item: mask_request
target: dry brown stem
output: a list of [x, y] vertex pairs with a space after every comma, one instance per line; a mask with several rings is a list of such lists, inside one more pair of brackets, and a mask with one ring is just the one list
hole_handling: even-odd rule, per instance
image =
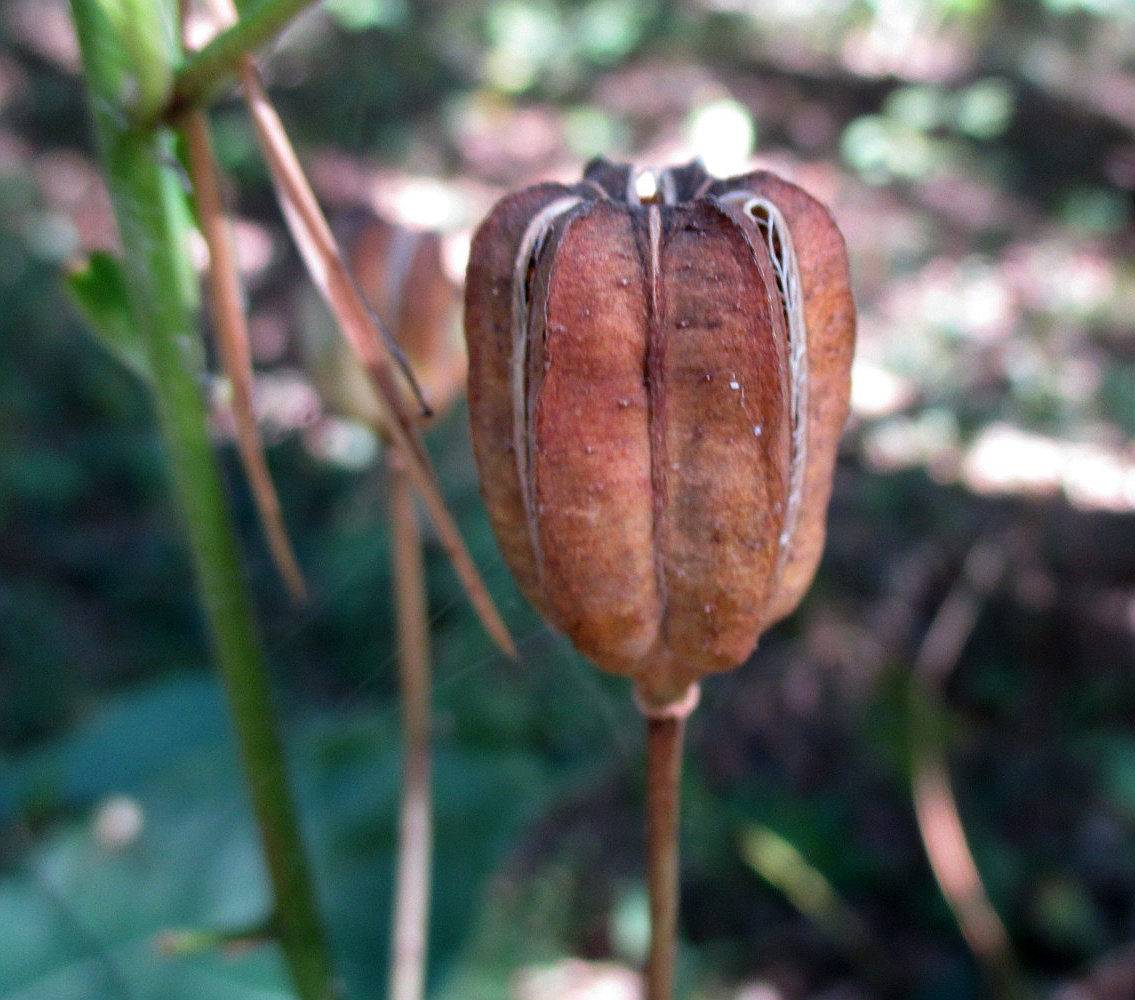
[[639, 705], [646, 718], [647, 730], [646, 826], [647, 830], [647, 876], [651, 925], [650, 943], [646, 971], [646, 1000], [671, 1000], [673, 992], [679, 901], [679, 853], [680, 791], [684, 733], [687, 718], [697, 704], [699, 688], [692, 684], [685, 698], [679, 702], [659, 708], [651, 707], [640, 698]]
[[306, 585], [284, 524], [280, 504], [265, 459], [264, 448], [253, 406], [253, 370], [239, 271], [224, 207], [217, 167], [205, 114], [196, 110], [185, 117], [183, 127], [188, 153], [188, 167], [204, 238], [209, 250], [208, 300], [222, 365], [231, 383], [231, 400], [238, 450], [249, 481], [272, 558], [291, 596], [298, 601], [306, 600]]
[[[428, 514], [480, 620], [502, 650], [515, 658], [516, 649], [446, 506], [415, 425], [415, 415], [395, 372], [395, 364], [384, 338], [352, 278], [279, 117], [266, 94], [251, 56], [240, 61], [239, 79], [263, 155], [269, 167], [286, 222], [313, 281], [324, 298], [375, 387], [386, 414], [383, 430], [388, 441], [404, 458], [409, 479], [422, 498]], [[227, 28], [237, 19], [231, 0], [208, 0], [214, 19]]]
[[1003, 550], [987, 542], [980, 542], [968, 554], [962, 576], [936, 612], [917, 655], [912, 683], [912, 790], [917, 823], [933, 873], [965, 939], [984, 970], [992, 989], [1001, 998], [1015, 998], [1026, 995], [1006, 928], [989, 899], [971, 851], [949, 777], [945, 741], [941, 734], [941, 689], [962, 654], [987, 598], [1003, 576], [1007, 558]]
[[399, 671], [403, 740], [403, 783], [400, 810], [389, 995], [392, 1000], [420, 1000], [424, 996], [428, 935], [432, 844], [430, 716], [428, 617], [420, 532], [410, 485], [401, 458], [393, 451], [388, 462], [390, 515], [393, 528], [395, 597], [399, 644]]

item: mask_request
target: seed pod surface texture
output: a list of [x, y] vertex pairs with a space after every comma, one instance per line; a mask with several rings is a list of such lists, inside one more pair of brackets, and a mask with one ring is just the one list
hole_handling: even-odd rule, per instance
[[765, 629], [795, 608], [811, 580], [820, 557], [837, 444], [847, 413], [855, 318], [843, 239], [826, 209], [798, 187], [766, 172], [715, 181], [695, 162], [643, 177], [627, 167], [596, 160], [578, 186], [542, 184], [499, 201], [474, 237], [465, 289], [472, 438], [488, 513], [505, 558], [529, 600], [601, 668], [633, 677], [644, 702], [660, 706], [678, 700], [699, 677], [743, 663]]

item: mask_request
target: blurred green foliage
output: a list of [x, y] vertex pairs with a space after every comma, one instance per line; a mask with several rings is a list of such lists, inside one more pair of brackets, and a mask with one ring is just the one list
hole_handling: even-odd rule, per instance
[[[924, 3], [693, 3], [329, 0], [325, 12], [297, 23], [265, 63], [269, 83], [301, 150], [441, 179], [472, 199], [532, 179], [596, 154], [649, 157], [689, 149], [733, 163], [755, 153], [830, 199], [849, 239], [862, 317], [860, 357], [888, 374], [855, 418], [838, 476], [826, 563], [801, 613], [769, 636], [748, 668], [710, 683], [692, 729], [684, 839], [683, 984], [692, 998], [735, 998], [745, 983], [783, 997], [979, 998], [981, 979], [927, 868], [910, 811], [907, 676], [913, 649], [975, 535], [1024, 534], [1010, 583], [990, 604], [946, 689], [946, 729], [960, 808], [980, 870], [1038, 990], [1084, 977], [1135, 938], [1135, 617], [1135, 535], [1130, 512], [1098, 502], [1099, 481], [1128, 475], [1135, 428], [1135, 118], [1135, 9], [1125, 0], [936, 0]], [[81, 253], [110, 248], [95, 219], [85, 109], [61, 39], [16, 0], [0, 15], [0, 941], [0, 998], [15, 1000], [287, 997], [282, 964], [271, 944], [168, 956], [157, 946], [167, 930], [243, 933], [266, 917], [262, 870], [144, 385], [91, 337], [60, 280]], [[429, 434], [447, 498], [522, 647], [520, 665], [504, 664], [476, 624], [432, 536], [426, 538], [436, 678], [438, 829], [431, 981], [436, 998], [502, 998], [520, 969], [572, 955], [637, 963], [642, 949], [640, 734], [624, 683], [597, 675], [539, 622], [510, 583], [482, 513], [460, 407]], [[299, 612], [278, 591], [230, 445], [219, 442], [287, 728], [290, 759], [340, 967], [353, 1000], [382, 996], [398, 774], [392, 607], [381, 461], [331, 461], [294, 425], [275, 432], [269, 458], [314, 600]], [[251, 282], [251, 311], [294, 338], [259, 360], [264, 370], [296, 376], [297, 275], [247, 122], [237, 103], [223, 98], [211, 119], [239, 215], [267, 234], [268, 262]], [[846, 947], [745, 861], [754, 829], [805, 883], [828, 886], [894, 968]], [[982, 491], [974, 444], [1002, 424], [1028, 436], [994, 455], [992, 473], [1033, 447], [1031, 466], [1064, 462], [1056, 488]], [[81, 310], [119, 345], [128, 341], [114, 297], [85, 280], [110, 260], [96, 256], [70, 279]]]

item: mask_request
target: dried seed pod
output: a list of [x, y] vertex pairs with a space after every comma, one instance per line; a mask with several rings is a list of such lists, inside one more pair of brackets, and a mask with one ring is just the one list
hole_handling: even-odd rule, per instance
[[793, 609], [812, 579], [821, 550], [837, 442], [846, 417], [855, 320], [843, 241], [827, 210], [799, 188], [765, 172], [717, 182], [695, 163], [649, 175], [597, 160], [578, 186], [537, 185], [502, 199], [474, 236], [467, 279], [466, 309], [472, 437], [486, 505], [501, 548], [528, 599], [601, 668], [632, 676], [647, 705], [673, 703], [702, 675], [735, 667], [749, 655], [763, 630]]
[[[439, 233], [412, 229], [387, 220], [366, 209], [345, 214], [336, 224], [337, 235], [347, 250], [347, 264], [363, 296], [403, 354], [427, 403], [436, 415], [447, 410], [463, 391], [466, 373], [466, 354], [460, 331], [460, 289], [445, 271], [442, 258], [442, 239]], [[301, 299], [304, 360], [329, 410], [371, 425], [381, 425], [385, 414], [368, 375], [334, 326], [318, 296]]]
[[371, 215], [351, 245], [349, 264], [367, 299], [400, 346], [434, 412], [442, 412], [461, 394], [466, 374], [466, 355], [461, 341], [459, 315], [460, 291], [446, 273], [442, 257], [442, 239], [438, 233], [413, 229]]

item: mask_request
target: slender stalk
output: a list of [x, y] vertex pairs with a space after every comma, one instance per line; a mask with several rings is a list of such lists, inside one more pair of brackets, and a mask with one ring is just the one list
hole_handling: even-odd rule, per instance
[[1009, 934], [986, 890], [967, 838], [950, 777], [946, 733], [947, 711], [941, 691], [968, 644], [984, 606], [1003, 577], [1007, 566], [1006, 552], [992, 542], [980, 541], [969, 551], [962, 574], [934, 615], [915, 659], [909, 695], [909, 717], [912, 796], [917, 823], [931, 869], [967, 943], [983, 971], [992, 995], [1002, 1000], [1021, 1000], [1031, 994], [1020, 969]]
[[432, 843], [430, 714], [428, 617], [420, 530], [411, 485], [401, 458], [391, 449], [389, 462], [389, 500], [394, 543], [395, 602], [398, 624], [403, 757], [403, 778], [399, 820], [399, 839], [391, 949], [390, 1000], [420, 1000], [424, 996], [428, 936]]
[[186, 261], [187, 225], [183, 216], [171, 134], [166, 130], [132, 128], [121, 104], [123, 68], [130, 65], [101, 0], [71, 0], [104, 172], [119, 227], [131, 314], [144, 340], [154, 381], [156, 409], [182, 513], [217, 664], [225, 686], [275, 897], [275, 923], [297, 992], [303, 1000], [327, 1000], [333, 996], [331, 965], [318, 918], [308, 867], [289, 790], [267, 676], [237, 548], [207, 430], [206, 414], [191, 350], [197, 336], [193, 308], [193, 285]]
[[651, 924], [651, 936], [647, 967], [647, 1000], [668, 1000], [672, 997], [677, 928], [679, 859], [678, 842], [679, 800], [683, 740], [685, 721], [680, 718], [649, 718], [647, 724], [647, 863]]
[[[383, 423], [383, 434], [405, 459], [407, 471], [436, 529], [442, 545], [486, 630], [506, 654], [515, 659], [516, 647], [477, 570], [442, 497], [426, 451], [417, 430], [417, 415], [412, 412], [398, 383], [388, 337], [384, 337], [350, 273], [278, 115], [267, 96], [251, 57], [238, 61], [241, 84], [261, 148], [271, 173], [285, 220], [312, 279], [374, 385], [386, 417]], [[231, 0], [210, 0], [210, 7], [217, 22], [231, 25], [238, 14]]]
[[279, 501], [267, 464], [253, 403], [253, 368], [239, 272], [220, 187], [219, 173], [204, 112], [195, 111], [185, 117], [182, 131], [185, 137], [190, 178], [197, 201], [198, 215], [210, 257], [208, 275], [209, 301], [219, 351], [231, 384], [233, 413], [239, 454], [251, 487], [270, 554], [292, 598], [302, 603], [307, 597], [305, 581], [287, 533]]
[[171, 93], [162, 117], [170, 122], [189, 110], [203, 106], [213, 94], [235, 74], [242, 58], [277, 36], [287, 23], [316, 0], [264, 0], [214, 38], [200, 50], [189, 55], [184, 64], [174, 77]]
[[647, 724], [647, 786], [646, 795], [647, 877], [651, 924], [650, 944], [646, 970], [646, 1000], [671, 1000], [673, 993], [679, 899], [679, 845], [680, 789], [684, 732], [687, 718], [697, 704], [698, 689], [695, 684], [683, 700], [659, 709], [640, 703]]

